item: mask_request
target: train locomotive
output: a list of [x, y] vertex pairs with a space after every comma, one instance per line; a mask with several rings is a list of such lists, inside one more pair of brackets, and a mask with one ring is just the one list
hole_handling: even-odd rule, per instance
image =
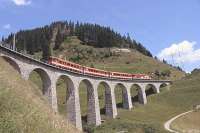
[[140, 79], [144, 79], [148, 80], [152, 79], [151, 76], [144, 74], [131, 74], [127, 73], [115, 72], [106, 71], [94, 68], [84, 66], [68, 61], [55, 57], [49, 57], [48, 62], [50, 64], [60, 68], [65, 69], [69, 71], [80, 73], [84, 75], [89, 75], [98, 77], [113, 78], [123, 80], [127, 80]]

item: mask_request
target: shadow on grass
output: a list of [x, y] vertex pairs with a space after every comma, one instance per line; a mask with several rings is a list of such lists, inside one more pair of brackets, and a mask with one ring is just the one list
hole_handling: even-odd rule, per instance
[[[146, 96], [154, 95], [155, 93], [153, 90], [153, 88], [150, 88], [145, 91], [146, 92]], [[139, 98], [138, 95], [136, 95], [132, 97], [131, 98], [133, 105], [134, 103], [138, 103], [139, 102]]]
[[149, 96], [154, 94], [153, 88], [150, 88], [145, 91], [146, 92], [146, 96]]
[[139, 102], [138, 97], [138, 95], [137, 95], [133, 97], [131, 97], [132, 103], [136, 103]]
[[100, 110], [100, 114], [105, 114], [106, 112], [105, 106], [104, 108], [101, 108]]
[[82, 124], [85, 125], [87, 124], [87, 115], [83, 116], [81, 116], [82, 120]]
[[117, 108], [123, 108], [123, 103], [121, 102], [122, 103], [117, 103]]

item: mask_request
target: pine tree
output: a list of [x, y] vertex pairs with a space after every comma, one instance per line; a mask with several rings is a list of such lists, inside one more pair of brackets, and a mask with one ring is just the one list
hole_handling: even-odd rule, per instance
[[54, 50], [55, 48], [55, 50], [59, 48], [61, 44], [64, 40], [64, 39], [59, 29], [56, 36], [55, 45]]
[[[130, 36], [128, 33], [125, 37], [119, 33], [115, 32], [114, 30], [109, 27], [101, 26], [97, 24], [93, 24], [76, 22], [76, 24], [73, 23], [75, 22], [69, 21], [65, 21], [63, 22], [55, 22], [53, 23], [49, 26], [45, 26], [41, 28], [37, 28], [32, 30], [28, 30], [20, 31], [16, 34], [17, 38], [17, 40], [16, 45], [19, 50], [23, 50], [26, 49], [28, 53], [33, 54], [36, 52], [43, 51], [44, 51], [45, 47], [47, 51], [48, 48], [51, 40], [52, 40], [53, 34], [56, 30], [54, 29], [58, 29], [58, 32], [56, 36], [54, 49], [58, 49], [63, 41], [65, 36], [72, 36], [76, 35], [83, 43], [84, 44], [96, 47], [101, 47], [99, 48], [105, 47], [109, 48], [113, 47], [126, 48], [136, 49], [137, 50], [145, 55], [152, 57], [152, 55], [141, 43], [137, 43], [133, 38], [132, 40]], [[7, 39], [5, 39], [6, 43], [12, 43], [12, 35], [13, 34], [9, 35]], [[46, 54], [45, 52], [44, 57]]]
[[52, 49], [50, 45], [49, 43], [48, 45], [48, 42], [43, 34], [41, 37], [43, 43], [42, 46], [42, 59], [44, 60], [48, 60], [51, 55], [52, 57]]

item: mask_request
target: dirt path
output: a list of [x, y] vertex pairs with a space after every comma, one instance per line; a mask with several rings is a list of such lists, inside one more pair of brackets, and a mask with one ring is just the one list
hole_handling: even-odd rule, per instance
[[171, 123], [178, 118], [187, 114], [193, 112], [193, 110], [189, 110], [191, 111], [188, 111], [184, 113], [178, 115], [172, 118], [166, 122], [165, 123], [164, 125], [165, 129], [173, 133], [180, 133], [176, 131], [171, 129], [170, 128]]

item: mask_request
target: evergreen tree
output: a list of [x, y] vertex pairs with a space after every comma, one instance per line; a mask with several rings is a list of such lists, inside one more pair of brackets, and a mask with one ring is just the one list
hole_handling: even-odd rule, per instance
[[48, 60], [51, 55], [52, 57], [52, 49], [50, 45], [49, 43], [48, 45], [48, 42], [43, 34], [41, 37], [42, 43], [43, 41], [42, 48], [42, 59], [44, 60]]
[[[96, 47], [100, 47], [101, 48], [105, 47], [109, 48], [113, 47], [126, 48], [136, 49], [143, 54], [152, 57], [152, 55], [141, 43], [137, 43], [134, 39], [131, 39], [130, 35], [123, 36], [115, 31], [109, 27], [101, 26], [97, 24], [93, 24], [76, 22], [76, 25], [74, 22], [70, 21], [65, 21], [63, 22], [55, 22], [53, 23], [49, 26], [45, 26], [43, 27], [30, 30], [19, 31], [16, 35], [16, 39], [18, 40], [16, 43], [17, 49], [24, 51], [26, 48], [26, 50], [29, 54], [33, 54], [36, 52], [48, 50], [52, 40], [52, 38], [55, 33], [55, 31], [58, 31], [54, 41], [55, 44], [54, 49], [58, 49], [63, 41], [65, 36], [72, 36], [76, 35], [83, 43], [84, 44]], [[12, 44], [12, 38], [13, 34], [9, 35], [7, 39], [5, 39], [6, 43], [8, 43]], [[45, 58], [46, 58], [47, 53], [43, 53]]]
[[56, 36], [55, 45], [54, 49], [58, 49], [63, 41], [64, 41], [64, 39], [60, 31], [59, 29]]

